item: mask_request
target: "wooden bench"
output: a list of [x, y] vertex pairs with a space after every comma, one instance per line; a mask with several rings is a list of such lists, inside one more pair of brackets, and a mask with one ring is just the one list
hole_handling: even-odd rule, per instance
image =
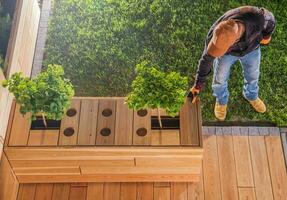
[[5, 152], [14, 173], [20, 183], [70, 182], [149, 182], [153, 181], [162, 182], [198, 182], [202, 163], [202, 148], [200, 103], [192, 104], [187, 100], [176, 119], [169, 118], [164, 111], [161, 111], [164, 124], [168, 124], [169, 120], [173, 121], [173, 126], [160, 130], [155, 123], [157, 119], [157, 110], [146, 110], [136, 111], [129, 109], [121, 97], [74, 97], [71, 106], [57, 128], [42, 130], [35, 130], [34, 123], [30, 123], [27, 116], [23, 117], [19, 112], [19, 106], [14, 103], [10, 117], [8, 132], [5, 145]]

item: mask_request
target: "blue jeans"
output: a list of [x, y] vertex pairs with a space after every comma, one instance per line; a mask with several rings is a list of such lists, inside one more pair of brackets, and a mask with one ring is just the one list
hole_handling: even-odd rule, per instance
[[228, 82], [232, 65], [238, 60], [239, 60], [242, 66], [243, 70], [244, 79], [243, 94], [246, 99], [250, 100], [254, 100], [258, 97], [258, 93], [259, 89], [258, 85], [260, 62], [261, 54], [260, 47], [242, 57], [240, 57], [229, 55], [225, 55], [221, 57], [215, 59], [213, 69], [214, 67], [213, 83], [212, 81], [213, 96], [215, 96], [217, 101], [220, 105], [224, 105], [228, 103], [229, 92], [228, 89]]

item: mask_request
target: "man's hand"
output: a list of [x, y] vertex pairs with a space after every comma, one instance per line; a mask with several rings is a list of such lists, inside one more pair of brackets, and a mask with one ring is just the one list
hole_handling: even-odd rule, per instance
[[192, 97], [192, 100], [191, 100], [193, 104], [196, 102], [198, 95], [200, 92], [200, 88], [199, 88], [195, 86], [193, 86], [190, 90], [190, 92], [192, 95], [191, 99]]

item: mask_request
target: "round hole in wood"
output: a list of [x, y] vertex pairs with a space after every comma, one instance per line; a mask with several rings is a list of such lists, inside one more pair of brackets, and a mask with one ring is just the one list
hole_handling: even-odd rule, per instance
[[74, 129], [71, 127], [67, 128], [64, 130], [64, 135], [68, 137], [72, 136], [74, 133]]
[[140, 109], [142, 110], [138, 110], [137, 113], [139, 116], [143, 117], [147, 115], [147, 110], [145, 109]]
[[100, 132], [102, 136], [109, 136], [111, 134], [111, 130], [108, 128], [103, 128]]
[[139, 128], [136, 132], [138, 136], [139, 136], [143, 137], [147, 135], [147, 129], [145, 128]]
[[104, 117], [108, 117], [112, 115], [112, 110], [108, 108], [106, 110], [105, 108], [102, 112], [102, 114]]
[[76, 115], [77, 114], [77, 110], [73, 108], [71, 108], [67, 110], [66, 115], [70, 117], [72, 117]]

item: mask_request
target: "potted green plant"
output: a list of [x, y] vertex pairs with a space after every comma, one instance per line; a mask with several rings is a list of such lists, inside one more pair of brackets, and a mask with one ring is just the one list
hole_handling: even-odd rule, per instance
[[47, 129], [47, 124], [46, 119], [60, 120], [63, 116], [70, 104], [70, 101], [74, 94], [74, 90], [71, 82], [63, 77], [64, 73], [62, 66], [58, 65], [48, 65], [47, 70], [38, 74], [35, 78], [31, 79], [27, 77], [23, 77], [20, 72], [13, 74], [10, 79], [6, 80], [2, 83], [3, 87], [7, 87], [10, 92], [14, 94], [16, 101], [20, 106], [20, 110], [21, 114], [31, 113], [31, 119], [35, 120], [37, 116], [41, 115], [45, 126]]
[[165, 110], [169, 116], [173, 117], [177, 115], [181, 107], [185, 101], [185, 97], [188, 86], [188, 81], [187, 77], [183, 77], [177, 72], [169, 72], [169, 73], [159, 70], [157, 66], [149, 66], [148, 62], [142, 62], [136, 66], [136, 71], [137, 75], [135, 79], [132, 84], [132, 91], [127, 95], [126, 101], [129, 107], [136, 110], [149, 108], [158, 110], [158, 119], [161, 129], [162, 127], [160, 108]]

